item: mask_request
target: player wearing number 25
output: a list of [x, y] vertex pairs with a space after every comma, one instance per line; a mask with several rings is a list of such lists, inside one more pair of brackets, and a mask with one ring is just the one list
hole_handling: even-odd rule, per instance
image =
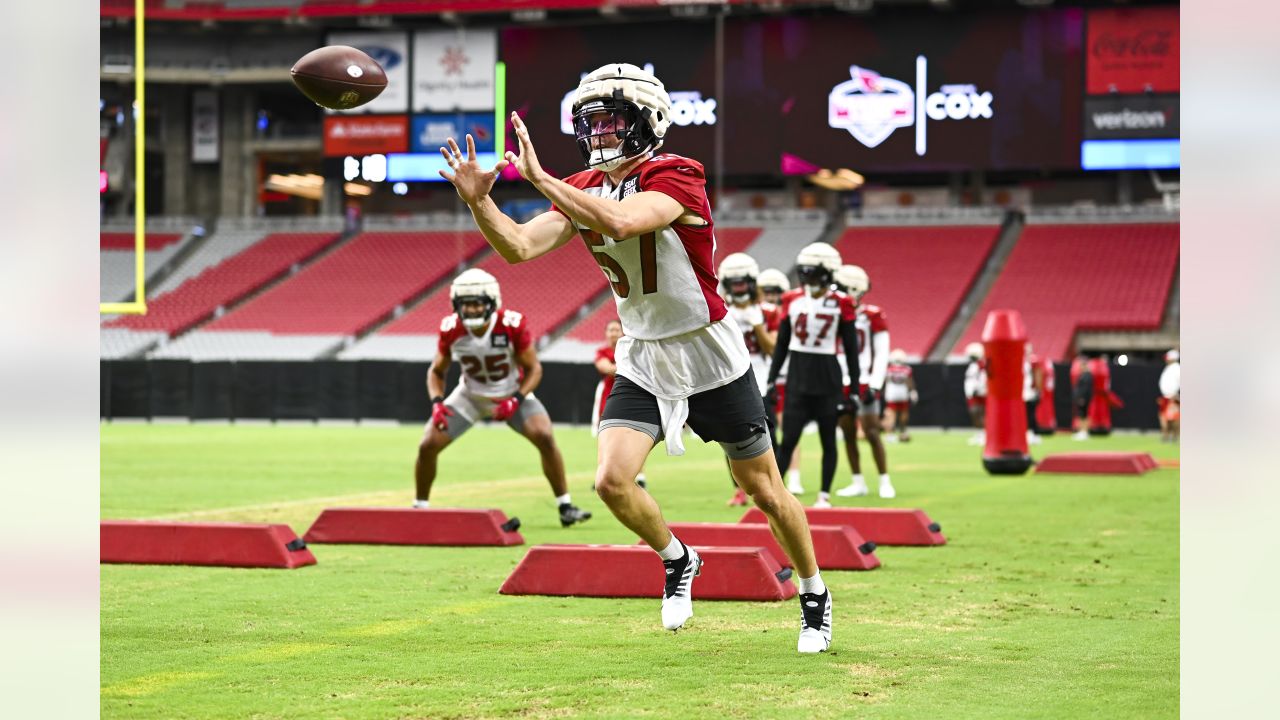
[[[561, 524], [566, 527], [592, 517], [572, 504], [567, 486], [563, 458], [553, 438], [552, 425], [546, 409], [532, 393], [542, 379], [542, 370], [523, 314], [502, 306], [500, 287], [495, 277], [475, 267], [460, 274], [449, 287], [454, 312], [441, 320], [437, 351], [427, 375], [427, 388], [433, 412], [424, 432], [415, 465], [416, 507], [428, 507], [429, 495], [436, 476], [438, 454], [474, 424], [484, 420], [504, 421], [513, 429], [525, 436], [539, 450], [543, 471], [557, 499]], [[446, 398], [444, 394], [446, 374], [453, 361], [461, 363], [461, 381]]]
[[[597, 493], [616, 517], [660, 555], [666, 571], [661, 614], [665, 629], [680, 630], [693, 614], [693, 585], [704, 561], [671, 533], [654, 498], [633, 482], [652, 448], [665, 439], [668, 455], [684, 454], [680, 428], [687, 422], [704, 442], [717, 441], [725, 451], [738, 484], [770, 518], [772, 528], [793, 562], [800, 588], [802, 627], [797, 649], [805, 654], [825, 651], [831, 642], [831, 602], [817, 567], [803, 507], [782, 486], [766, 427], [764, 407], [743, 338], [719, 294], [714, 261], [715, 237], [702, 164], [682, 156], [658, 153], [672, 124], [670, 98], [659, 78], [633, 65], [617, 62], [584, 75], [571, 104], [576, 139], [586, 170], [559, 181], [540, 166], [530, 133], [517, 113], [510, 117], [519, 147], [490, 169], [478, 166], [471, 136], [464, 152], [453, 139], [441, 150], [451, 170], [441, 172], [468, 205], [481, 232], [500, 255], [512, 263], [528, 261], [557, 249], [578, 237], [610, 281], [625, 335], [616, 344], [616, 380], [604, 406], [598, 438]], [[510, 164], [553, 204], [553, 209], [521, 224], [500, 212], [488, 194], [499, 172]]]

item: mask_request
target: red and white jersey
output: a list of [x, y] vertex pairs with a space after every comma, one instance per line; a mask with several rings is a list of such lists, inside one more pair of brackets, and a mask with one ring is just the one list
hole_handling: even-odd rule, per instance
[[895, 364], [888, 364], [886, 372], [886, 382], [884, 388], [884, 401], [889, 402], [907, 402], [910, 398], [910, 382], [912, 375], [912, 368], [905, 364]]
[[507, 398], [517, 391], [522, 372], [516, 357], [533, 343], [522, 313], [499, 308], [493, 315], [488, 326], [482, 335], [476, 336], [463, 325], [456, 313], [443, 318], [440, 327], [438, 351], [442, 355], [447, 353], [452, 360], [461, 364], [461, 379], [466, 390], [475, 395], [492, 398]]
[[851, 297], [833, 290], [815, 299], [803, 288], [796, 288], [783, 295], [779, 316], [789, 318], [791, 322], [791, 337], [788, 352], [798, 352], [823, 355], [844, 355], [840, 350], [838, 329], [840, 322], [853, 322], [855, 318], [855, 307]]
[[882, 389], [886, 380], [886, 372], [888, 364], [889, 343], [888, 326], [882, 309], [875, 305], [863, 304], [858, 306], [855, 324], [859, 344], [860, 384], [876, 389]]
[[736, 325], [741, 334], [751, 359], [751, 364], [762, 395], [766, 389], [767, 379], [772, 356], [764, 352], [754, 329], [756, 323], [761, 323], [769, 332], [776, 332], [780, 322], [780, 314], [777, 306], [770, 303], [761, 302], [757, 305], [738, 307], [731, 303], [727, 304], [728, 316]]
[[[604, 172], [588, 170], [567, 177], [563, 181], [592, 195], [621, 201], [634, 193], [649, 191], [663, 192], [703, 219], [703, 225], [673, 224], [637, 237], [614, 239], [574, 223], [585, 244], [612, 286], [620, 320], [627, 336], [641, 340], [657, 340], [687, 333], [722, 319], [727, 315], [726, 303], [717, 293], [718, 282], [713, 262], [715, 241], [703, 166], [695, 160], [672, 154], [659, 154], [647, 160], [615, 187]], [[565, 213], [554, 205], [552, 210]]]
[[964, 378], [964, 390], [966, 398], [970, 399], [977, 398], [985, 398], [987, 394], [987, 375], [984, 361], [976, 360], [971, 360], [966, 368]]

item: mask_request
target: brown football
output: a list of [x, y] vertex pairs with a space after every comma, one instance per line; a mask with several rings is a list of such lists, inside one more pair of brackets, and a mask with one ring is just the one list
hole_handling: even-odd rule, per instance
[[302, 93], [320, 106], [337, 110], [351, 109], [367, 103], [377, 97], [387, 87], [387, 77], [382, 67], [367, 54], [356, 48], [340, 45], [317, 48], [303, 56], [291, 70], [292, 80]]

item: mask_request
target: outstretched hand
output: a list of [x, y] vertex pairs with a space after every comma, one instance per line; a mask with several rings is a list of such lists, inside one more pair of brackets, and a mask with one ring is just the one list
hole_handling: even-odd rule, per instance
[[461, 198], [471, 206], [487, 195], [494, 184], [498, 175], [509, 163], [507, 159], [501, 159], [492, 169], [486, 170], [477, 163], [474, 139], [471, 135], [466, 135], [467, 150], [465, 158], [453, 137], [447, 139], [448, 148], [443, 147], [439, 150], [453, 172], [439, 171], [441, 177], [453, 184]]
[[510, 151], [506, 152], [504, 157], [505, 161], [513, 164], [523, 177], [531, 182], [536, 182], [543, 173], [542, 169], [530, 137], [528, 129], [517, 112], [511, 112], [511, 119], [512, 125], [515, 132], [520, 150], [519, 154]]

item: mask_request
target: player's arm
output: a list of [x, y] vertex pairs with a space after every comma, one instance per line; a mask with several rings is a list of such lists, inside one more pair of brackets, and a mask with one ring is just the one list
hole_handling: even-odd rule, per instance
[[446, 374], [451, 364], [451, 358], [449, 354], [443, 353], [437, 353], [433, 359], [426, 377], [426, 384], [429, 398], [434, 402], [437, 398], [443, 398], [446, 384]]
[[553, 211], [543, 212], [526, 223], [518, 223], [500, 211], [492, 199], [486, 194], [474, 204], [468, 203], [478, 227], [488, 242], [500, 256], [510, 264], [515, 264], [539, 257], [562, 246], [574, 236], [574, 225], [563, 215]]
[[608, 376], [616, 375], [617, 369], [616, 363], [612, 362], [606, 357], [598, 357], [595, 362], [595, 366], [597, 370], [601, 375]]
[[620, 201], [590, 195], [564, 182], [544, 173], [532, 183], [546, 197], [571, 218], [590, 229], [615, 239], [632, 238], [670, 225], [687, 212], [678, 201], [663, 193], [656, 191], [638, 192]]
[[[765, 318], [763, 312], [759, 312], [759, 322], [753, 322], [753, 332], [760, 348], [763, 354], [770, 355], [774, 352], [776, 341], [776, 334], [768, 329], [768, 323]], [[761, 310], [758, 304], [754, 308]]]
[[870, 369], [869, 386], [877, 390], [883, 389], [887, 374], [890, 339], [888, 331], [879, 331], [872, 334], [872, 365]]
[[839, 331], [846, 358], [849, 379], [854, 391], [857, 389], [858, 379], [861, 375], [861, 368], [859, 362], [857, 327], [853, 321], [842, 320], [839, 324]]
[[523, 397], [533, 392], [540, 383], [543, 375], [543, 369], [533, 346], [529, 345], [519, 352], [516, 359], [523, 371], [523, 376], [517, 393]]
[[499, 161], [492, 169], [486, 170], [480, 167], [476, 159], [474, 140], [469, 133], [466, 137], [467, 150], [465, 156], [453, 138], [448, 138], [447, 147], [439, 148], [452, 172], [440, 171], [440, 175], [454, 185], [460, 197], [468, 206], [478, 227], [490, 245], [509, 263], [513, 264], [536, 258], [565, 244], [574, 235], [574, 227], [562, 214], [550, 211], [535, 217], [527, 223], [519, 223], [499, 210], [489, 194], [498, 175], [509, 162], [505, 159]]
[[788, 353], [791, 336], [791, 321], [789, 315], [783, 317], [779, 326], [776, 337], [776, 341], [773, 351], [767, 384], [771, 389], [775, 384]]

